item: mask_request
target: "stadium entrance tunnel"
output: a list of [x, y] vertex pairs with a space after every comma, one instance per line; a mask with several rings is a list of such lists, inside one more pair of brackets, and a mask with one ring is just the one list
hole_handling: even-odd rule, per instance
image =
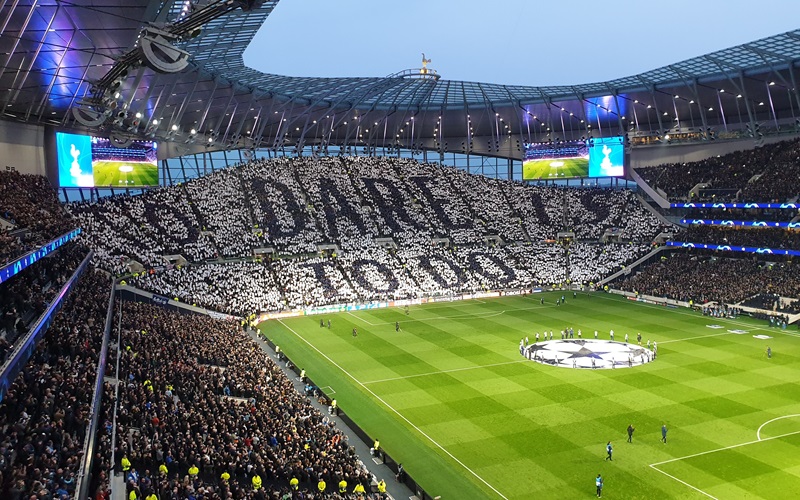
[[650, 362], [654, 359], [652, 351], [636, 344], [612, 341], [589, 339], [567, 339], [540, 342], [521, 347], [521, 352], [527, 359], [543, 364], [567, 368], [596, 369], [606, 369], [625, 368], [637, 366]]

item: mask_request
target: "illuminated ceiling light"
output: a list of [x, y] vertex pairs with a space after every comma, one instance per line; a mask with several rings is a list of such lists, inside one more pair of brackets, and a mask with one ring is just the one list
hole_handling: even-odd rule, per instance
[[209, 137], [208, 140], [209, 143], [212, 143], [213, 142], [213, 138], [211, 137]]
[[575, 115], [571, 112], [570, 111], [569, 116], [573, 116]]
[[157, 126], [159, 122], [157, 119], [153, 119], [155, 120], [152, 120], [152, 124], [155, 126]]
[[713, 107], [709, 107], [708, 110], [709, 111], [713, 111]]
[[142, 118], [142, 114], [139, 112], [138, 111], [135, 115], [136, 118], [138, 119]]
[[696, 102], [694, 100], [689, 100], [691, 101], [688, 103], [693, 104]]
[[742, 98], [742, 95], [741, 94], [737, 94], [736, 98], [737, 97], [738, 98]]
[[312, 123], [315, 124], [318, 122], [315, 120], [314, 119]]
[[172, 131], [176, 131], [178, 130], [178, 126], [175, 124], [174, 123], [171, 127]]
[[653, 107], [651, 105], [647, 105], [647, 109], [651, 109]]
[[622, 120], [626, 120], [626, 116], [623, 115], [621, 118]]
[[723, 93], [726, 91], [723, 89], [719, 89], [720, 94], [721, 93]]
[[679, 95], [675, 95], [674, 98], [677, 99], [679, 98]]
[[670, 135], [668, 134], [667, 134], [663, 137], [667, 140], [671, 139], [670, 138]]
[[584, 123], [584, 120], [582, 119], [579, 121], [582, 123]]
[[639, 103], [639, 101], [638, 100], [634, 100], [634, 103]]
[[190, 131], [191, 136], [192, 135], [195, 135], [196, 133], [196, 129], [192, 128]]
[[668, 114], [669, 113], [665, 112], [664, 111], [663, 116], [667, 116]]
[[764, 103], [762, 100], [760, 103], [759, 101], [759, 106], [763, 106], [764, 104]]
[[121, 94], [118, 92], [117, 91], [114, 95], [115, 100], [116, 99], [120, 98]]
[[299, 131], [300, 130], [299, 127], [296, 127], [296, 131]]
[[774, 80], [773, 82], [772, 80], [769, 84], [770, 86], [774, 86], [775, 84]]

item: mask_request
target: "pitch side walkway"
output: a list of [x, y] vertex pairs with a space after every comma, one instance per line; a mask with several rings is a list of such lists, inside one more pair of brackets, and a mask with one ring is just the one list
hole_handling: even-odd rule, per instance
[[[328, 407], [320, 405], [314, 398], [309, 398], [312, 405], [322, 413], [336, 422], [337, 428], [347, 435], [349, 445], [354, 446], [357, 454], [367, 468], [378, 480], [382, 479], [386, 482], [387, 492], [393, 499], [401, 499], [412, 498], [414, 493], [404, 485], [396, 481], [394, 472], [385, 465], [375, 463], [371, 458], [369, 451], [371, 444], [364, 443], [341, 418], [328, 414]], [[287, 370], [285, 362], [280, 362], [275, 353], [264, 340], [259, 337], [256, 330], [251, 329], [248, 333], [258, 344], [275, 362], [292, 382], [295, 389], [302, 394], [304, 385], [293, 371]]]

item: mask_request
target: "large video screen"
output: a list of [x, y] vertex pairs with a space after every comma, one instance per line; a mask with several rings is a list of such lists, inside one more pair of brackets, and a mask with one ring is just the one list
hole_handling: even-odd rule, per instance
[[56, 132], [56, 142], [59, 177], [59, 185], [63, 187], [140, 187], [155, 186], [159, 185], [157, 155], [157, 143], [150, 141], [137, 141], [125, 148], [117, 147], [107, 139], [84, 135]]
[[569, 141], [556, 144], [551, 143], [541, 144], [533, 143], [525, 144], [525, 155], [523, 161], [523, 179], [529, 180], [570, 178], [575, 177], [615, 177], [624, 176], [624, 141], [622, 137], [592, 138], [588, 141]]
[[624, 176], [624, 142], [622, 137], [608, 137], [592, 139], [590, 143], [589, 154], [589, 177], [617, 177]]
[[570, 141], [562, 143], [554, 144], [550, 143], [540, 144], [533, 143], [525, 144], [525, 155], [523, 161], [523, 179], [529, 180], [536, 179], [554, 179], [574, 177], [588, 177], [590, 160], [589, 153], [589, 147], [585, 141]]

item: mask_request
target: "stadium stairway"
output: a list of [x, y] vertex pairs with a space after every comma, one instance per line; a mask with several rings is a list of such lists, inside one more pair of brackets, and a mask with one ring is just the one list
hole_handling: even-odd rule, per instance
[[663, 209], [670, 209], [670, 203], [665, 196], [661, 194], [651, 187], [647, 183], [634, 169], [630, 169], [631, 175], [638, 187], [650, 197], [657, 205]]
[[[635, 196], [645, 208], [658, 218], [662, 223], [669, 225], [675, 225], [678, 224], [674, 221], [669, 219], [661, 213], [648, 202], [645, 199], [639, 192], [634, 193]], [[680, 217], [677, 218], [680, 219]]]
[[[328, 408], [318, 403], [314, 398], [310, 398], [312, 405], [324, 415], [336, 422], [336, 427], [348, 436], [348, 444], [354, 447], [358, 456], [363, 462], [367, 468], [378, 480], [385, 479], [389, 500], [399, 499], [416, 498], [411, 490], [403, 484], [396, 481], [394, 472], [386, 465], [378, 463], [370, 459], [370, 445], [362, 441], [358, 436], [340, 417], [328, 415]], [[261, 348], [284, 372], [297, 391], [302, 394], [304, 385], [296, 373], [286, 367], [286, 361], [280, 361], [274, 351], [258, 334], [257, 330], [250, 329], [248, 333], [251, 337]], [[307, 375], [312, 378], [313, 373]]]
[[663, 251], [672, 249], [670, 247], [660, 246], [655, 248], [642, 257], [618, 271], [599, 281], [597, 286], [601, 287], [624, 275], [627, 276], [639, 266], [643, 264], [656, 255]]

